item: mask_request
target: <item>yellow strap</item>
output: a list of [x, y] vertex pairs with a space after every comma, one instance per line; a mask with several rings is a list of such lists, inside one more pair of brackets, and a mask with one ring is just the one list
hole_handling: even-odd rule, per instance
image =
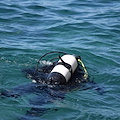
[[84, 70], [85, 74], [84, 75], [84, 79], [87, 79], [88, 78], [88, 74], [87, 69], [86, 71], [84, 64], [83, 63], [79, 58], [78, 60], [81, 64]]

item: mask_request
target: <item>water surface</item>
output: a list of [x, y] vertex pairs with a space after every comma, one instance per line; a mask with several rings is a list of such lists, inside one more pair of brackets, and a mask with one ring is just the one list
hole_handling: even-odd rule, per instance
[[[95, 0], [97, 1], [90, 0], [86, 0], [82, 1], [78, 0], [68, 0], [64, 1], [60, 0], [39, 0], [35, 1], [31, 0], [1, 0], [0, 3], [0, 67], [1, 65], [0, 74], [0, 89], [8, 89], [13, 87], [31, 82], [31, 80], [25, 77], [21, 71], [23, 68], [35, 66], [40, 57], [45, 53], [54, 50], [67, 52], [71, 54], [76, 54], [81, 56], [82, 60], [85, 64], [90, 75], [90, 76], [94, 77], [94, 81], [100, 85], [104, 87], [105, 93], [103, 95], [99, 95], [96, 91], [92, 90], [84, 90], [86, 91], [77, 90], [67, 93], [65, 99], [61, 101], [57, 101], [54, 103], [43, 107], [47, 107], [52, 109], [57, 108], [59, 109], [56, 111], [49, 111], [41, 117], [42, 120], [120, 120], [120, 53], [120, 4], [119, 0]], [[25, 115], [27, 110], [30, 110], [31, 106], [29, 99], [35, 96], [34, 94], [30, 95], [28, 94], [16, 99], [14, 98], [6, 98], [4, 99], [0, 98], [0, 120], [17, 120], [20, 116]], [[40, 119], [40, 118], [36, 118], [36, 120]]]

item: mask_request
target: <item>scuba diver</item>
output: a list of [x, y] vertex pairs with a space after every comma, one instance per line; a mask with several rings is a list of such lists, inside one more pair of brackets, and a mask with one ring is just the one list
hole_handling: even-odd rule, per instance
[[[93, 88], [99, 92], [101, 94], [103, 93], [103, 89], [98, 86], [95, 82], [91, 81], [90, 81], [88, 73], [82, 61], [80, 56], [68, 54], [63, 52], [56, 51], [52, 51], [43, 55], [39, 60], [37, 64], [36, 68], [28, 68], [21, 71], [29, 78], [32, 79], [32, 83], [24, 85], [21, 85], [11, 89], [12, 90], [4, 90], [0, 92], [0, 96], [4, 98], [7, 97], [15, 97], [15, 98], [19, 97], [24, 94], [36, 93], [36, 97], [33, 99], [28, 100], [33, 107], [30, 110], [25, 113], [27, 114], [23, 116], [18, 120], [29, 120], [33, 118], [31, 117], [39, 117], [43, 115], [49, 108], [44, 108], [44, 105], [52, 103], [57, 100], [61, 100], [64, 99], [66, 93], [72, 90], [79, 89], [84, 90], [88, 89]], [[51, 55], [52, 54], [59, 54], [57, 57], [53, 58], [50, 60], [49, 61], [43, 60], [47, 55]], [[39, 64], [43, 62], [44, 61], [49, 64], [41, 65], [39, 68]], [[62, 54], [62, 56], [59, 55]]]

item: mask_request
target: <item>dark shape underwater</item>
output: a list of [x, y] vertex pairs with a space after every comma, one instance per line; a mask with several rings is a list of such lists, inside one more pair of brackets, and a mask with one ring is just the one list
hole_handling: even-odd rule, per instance
[[[36, 98], [30, 99], [29, 101], [32, 106], [31, 110], [27, 111], [25, 115], [18, 119], [21, 120], [30, 120], [41, 116], [46, 113], [49, 109], [50, 108], [45, 108], [44, 105], [52, 103], [57, 100], [57, 101], [60, 100], [64, 99], [66, 93], [77, 89], [84, 90], [89, 89], [91, 88], [96, 90], [101, 94], [103, 93], [103, 89], [98, 85], [94, 82], [89, 80], [89, 76], [87, 79], [84, 79], [84, 73], [85, 75], [83, 68], [82, 69], [81, 65], [78, 65], [75, 71], [71, 77], [69, 81], [61, 84], [59, 83], [55, 84], [47, 79], [47, 78], [52, 70], [56, 65], [56, 62], [52, 62], [54, 63], [50, 65], [45, 65], [37, 68], [37, 71], [36, 68], [30, 68], [22, 70], [22, 71], [27, 77], [32, 79], [34, 82], [25, 85], [21, 85], [11, 89], [12, 90], [2, 90], [2, 93], [1, 91], [0, 95], [2, 98], [9, 97], [14, 97], [16, 98], [21, 96], [21, 95], [33, 93], [36, 94]], [[58, 109], [54, 109], [55, 111]]]

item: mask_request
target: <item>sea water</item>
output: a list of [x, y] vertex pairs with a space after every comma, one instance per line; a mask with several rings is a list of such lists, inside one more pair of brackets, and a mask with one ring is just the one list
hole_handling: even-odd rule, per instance
[[[103, 120], [120, 120], [120, 52], [120, 1], [118, 0], [70, 0], [63, 1], [63, 0], [5, 0], [1, 0], [0, 3], [0, 89], [9, 89], [19, 85], [31, 83], [31, 80], [25, 77], [21, 71], [22, 69], [26, 68], [30, 68], [36, 66], [37, 62], [41, 56], [47, 52], [54, 51], [61, 51], [66, 52], [72, 54], [80, 55], [87, 69], [89, 74], [94, 81], [98, 84], [104, 88], [104, 92], [101, 96], [97, 91], [91, 89], [85, 90], [79, 90], [79, 89], [66, 93], [65, 98], [60, 101], [54, 101], [53, 103], [43, 106], [51, 109], [40, 117], [36, 118], [36, 120]], [[30, 94], [24, 95], [18, 98], [10, 98], [12, 97], [4, 98], [0, 98], [0, 120], [16, 120], [27, 113], [26, 112], [32, 107], [28, 100], [34, 98], [34, 94]], [[57, 108], [57, 111], [51, 110]]]

